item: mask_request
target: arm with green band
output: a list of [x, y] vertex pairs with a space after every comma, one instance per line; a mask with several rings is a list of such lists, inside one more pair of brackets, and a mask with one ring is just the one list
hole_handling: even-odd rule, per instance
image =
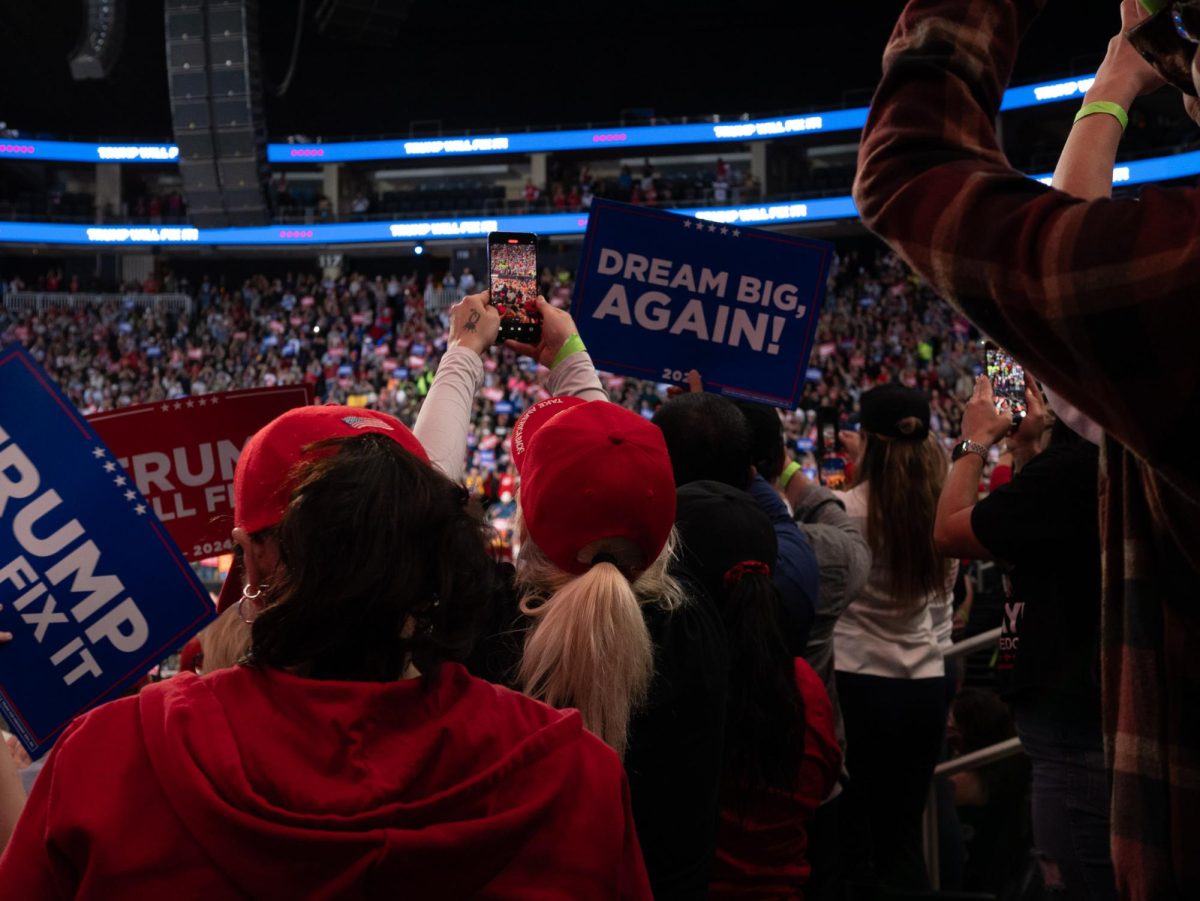
[[1128, 126], [1128, 113], [1120, 104], [1108, 101], [1094, 101], [1085, 104], [1075, 116], [1074, 123], [1077, 124], [1084, 119], [1097, 114], [1105, 114], [1113, 117], [1120, 125], [1123, 132]]
[[568, 357], [573, 354], [581, 352], [586, 352], [586, 347], [577, 333], [571, 335], [558, 351], [553, 360], [549, 368], [553, 370]]

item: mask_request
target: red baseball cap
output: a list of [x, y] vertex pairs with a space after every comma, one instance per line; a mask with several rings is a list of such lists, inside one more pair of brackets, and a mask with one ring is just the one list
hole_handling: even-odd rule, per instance
[[531, 538], [554, 564], [567, 573], [581, 574], [591, 567], [591, 560], [581, 559], [581, 552], [595, 542], [615, 538], [626, 539], [641, 550], [641, 561], [634, 569], [645, 569], [661, 554], [674, 526], [676, 494], [671, 464], [662, 432], [638, 414], [606, 401], [585, 402], [577, 398], [555, 397], [534, 405], [518, 421], [511, 439], [512, 458], [521, 477], [520, 499], [523, 516]]
[[[239, 456], [234, 475], [234, 525], [252, 535], [281, 521], [295, 483], [296, 468], [307, 456], [304, 449], [314, 443], [330, 439], [351, 437], [371, 432], [388, 436], [425, 463], [429, 462], [426, 452], [411, 431], [396, 418], [376, 411], [333, 405], [301, 407], [289, 410], [270, 422], [249, 439]], [[235, 564], [228, 573], [218, 601], [218, 611], [224, 611], [240, 598], [242, 586], [242, 571], [235, 558]]]

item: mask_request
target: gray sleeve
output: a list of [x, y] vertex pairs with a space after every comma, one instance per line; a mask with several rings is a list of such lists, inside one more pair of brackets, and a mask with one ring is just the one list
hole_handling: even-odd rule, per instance
[[609, 396], [601, 384], [590, 356], [585, 350], [568, 356], [549, 372], [546, 384], [547, 389], [552, 396], [568, 396], [579, 397], [586, 401], [599, 400], [609, 401]]
[[421, 407], [413, 430], [415, 435], [425, 449], [433, 465], [455, 482], [462, 481], [465, 467], [467, 435], [471, 419], [475, 397], [483, 378], [484, 366], [480, 356], [469, 348], [457, 347], [447, 351], [441, 359], [432, 385]]
[[805, 658], [825, 682], [832, 695], [834, 690], [833, 670], [834, 666], [833, 630], [838, 619], [849, 604], [865, 586], [870, 573], [872, 557], [867, 541], [846, 511], [837, 495], [827, 489], [814, 486], [797, 502], [795, 513], [797, 522], [808, 538], [817, 560], [820, 584], [820, 601], [805, 653]]

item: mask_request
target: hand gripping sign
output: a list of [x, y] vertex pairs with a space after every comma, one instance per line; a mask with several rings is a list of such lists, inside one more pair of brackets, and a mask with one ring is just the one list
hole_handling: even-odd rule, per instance
[[38, 365], [18, 344], [0, 352], [0, 630], [13, 633], [12, 641], [0, 647], [0, 711], [31, 756], [41, 755], [76, 715], [123, 692], [214, 617], [214, 604], [144, 497], [113, 458], [113, 454]]
[[306, 385], [244, 390], [175, 399], [96, 414], [88, 420], [114, 454], [115, 460], [190, 561], [195, 561], [232, 551], [233, 472], [242, 447], [255, 432], [288, 409], [312, 404], [312, 386]]
[[791, 408], [799, 403], [834, 248], [826, 242], [599, 200], [592, 205], [572, 313], [598, 369], [659, 382], [686, 383], [688, 370], [700, 370], [706, 388], [725, 395]]

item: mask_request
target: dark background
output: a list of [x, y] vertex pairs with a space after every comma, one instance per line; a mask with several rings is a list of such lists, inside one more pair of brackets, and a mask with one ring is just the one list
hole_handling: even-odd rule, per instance
[[[318, 0], [307, 0], [299, 68], [286, 96], [267, 98], [267, 131], [273, 139], [298, 133], [310, 136], [399, 135], [436, 130], [438, 121], [447, 132], [617, 121], [625, 110], [653, 110], [658, 116], [779, 112], [866, 102], [878, 76], [881, 52], [903, 3], [899, 0], [819, 0], [706, 2], [608, 0], [600, 3], [415, 0], [398, 41], [383, 49], [319, 37], [313, 19]], [[0, 116], [10, 127], [63, 137], [165, 140], [172, 136], [166, 86], [162, 0], [128, 0], [125, 45], [115, 74], [105, 82], [72, 82], [66, 61], [83, 31], [83, 3], [78, 0], [4, 0], [0, 5]], [[1119, 22], [1117, 0], [1052, 0], [1024, 44], [1014, 81], [1038, 81], [1093, 71]], [[267, 84], [280, 82], [289, 62], [299, 0], [262, 0], [260, 26]]]

